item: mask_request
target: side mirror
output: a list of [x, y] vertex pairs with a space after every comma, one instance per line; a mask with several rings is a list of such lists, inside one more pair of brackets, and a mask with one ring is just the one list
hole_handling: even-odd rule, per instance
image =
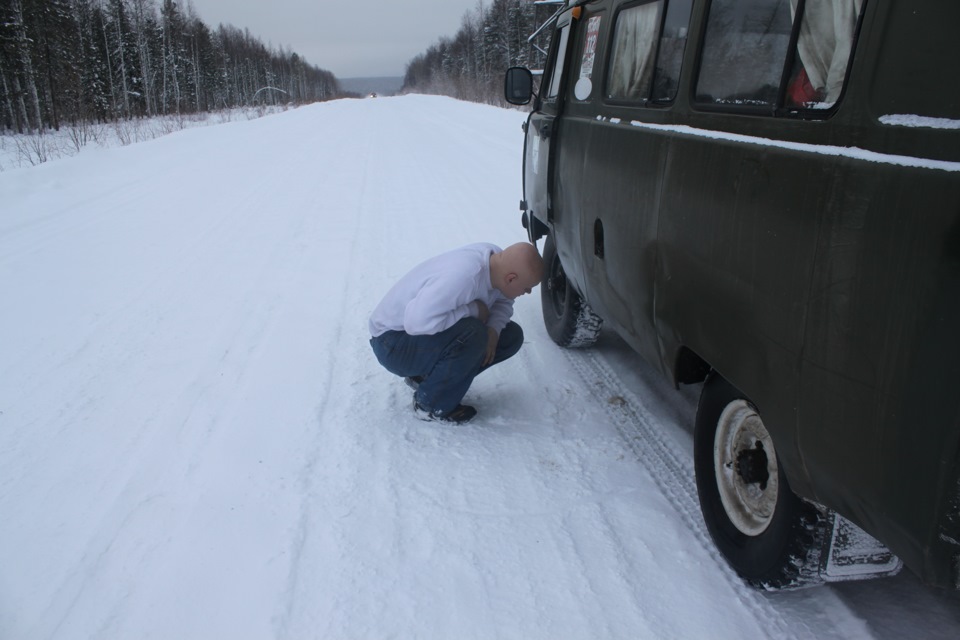
[[531, 72], [527, 69], [522, 67], [511, 67], [506, 71], [504, 87], [505, 98], [508, 103], [516, 105], [524, 105], [529, 103], [533, 94], [533, 81]]

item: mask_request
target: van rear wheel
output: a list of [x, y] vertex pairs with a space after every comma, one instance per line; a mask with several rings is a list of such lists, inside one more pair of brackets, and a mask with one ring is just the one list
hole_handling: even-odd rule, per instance
[[791, 491], [771, 439], [755, 406], [740, 392], [722, 377], [713, 372], [705, 382], [698, 409], [694, 437], [694, 456], [697, 486], [703, 517], [713, 540], [730, 565], [751, 585], [766, 588], [785, 588], [801, 586], [817, 581], [818, 536], [820, 515], [816, 508], [804, 502]]
[[556, 250], [552, 235], [548, 235], [544, 244], [543, 257], [545, 266], [544, 277], [541, 287], [541, 298], [544, 321], [548, 334], [561, 347], [578, 348], [592, 346], [599, 335], [603, 320], [591, 310], [568, 280]]

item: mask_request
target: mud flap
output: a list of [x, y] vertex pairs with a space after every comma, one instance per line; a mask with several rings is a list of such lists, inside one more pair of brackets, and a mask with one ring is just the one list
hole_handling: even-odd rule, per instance
[[902, 569], [902, 561], [881, 543], [851, 522], [833, 512], [829, 512], [826, 519], [829, 535], [822, 536], [823, 546], [819, 571], [820, 577], [824, 582], [836, 582], [867, 579], [895, 575]]

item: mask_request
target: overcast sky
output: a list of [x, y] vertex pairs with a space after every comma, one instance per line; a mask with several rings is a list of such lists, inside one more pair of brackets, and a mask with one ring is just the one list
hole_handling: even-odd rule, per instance
[[282, 46], [304, 57], [310, 64], [331, 71], [339, 78], [388, 76], [402, 76], [409, 61], [432, 45], [442, 36], [453, 37], [460, 28], [464, 14], [475, 9], [479, 0], [182, 0], [184, 6], [189, 2], [206, 25], [214, 29], [221, 23], [227, 23], [241, 29], [247, 28], [260, 41], [276, 48]]

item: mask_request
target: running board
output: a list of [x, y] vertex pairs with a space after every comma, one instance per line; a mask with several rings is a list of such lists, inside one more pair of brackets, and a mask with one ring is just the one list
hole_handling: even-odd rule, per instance
[[820, 578], [825, 582], [837, 582], [868, 579], [896, 575], [903, 567], [902, 561], [885, 546], [853, 523], [835, 513], [830, 512], [828, 518], [832, 519], [832, 528], [827, 521], [829, 535], [823, 537], [823, 546], [819, 571]]

